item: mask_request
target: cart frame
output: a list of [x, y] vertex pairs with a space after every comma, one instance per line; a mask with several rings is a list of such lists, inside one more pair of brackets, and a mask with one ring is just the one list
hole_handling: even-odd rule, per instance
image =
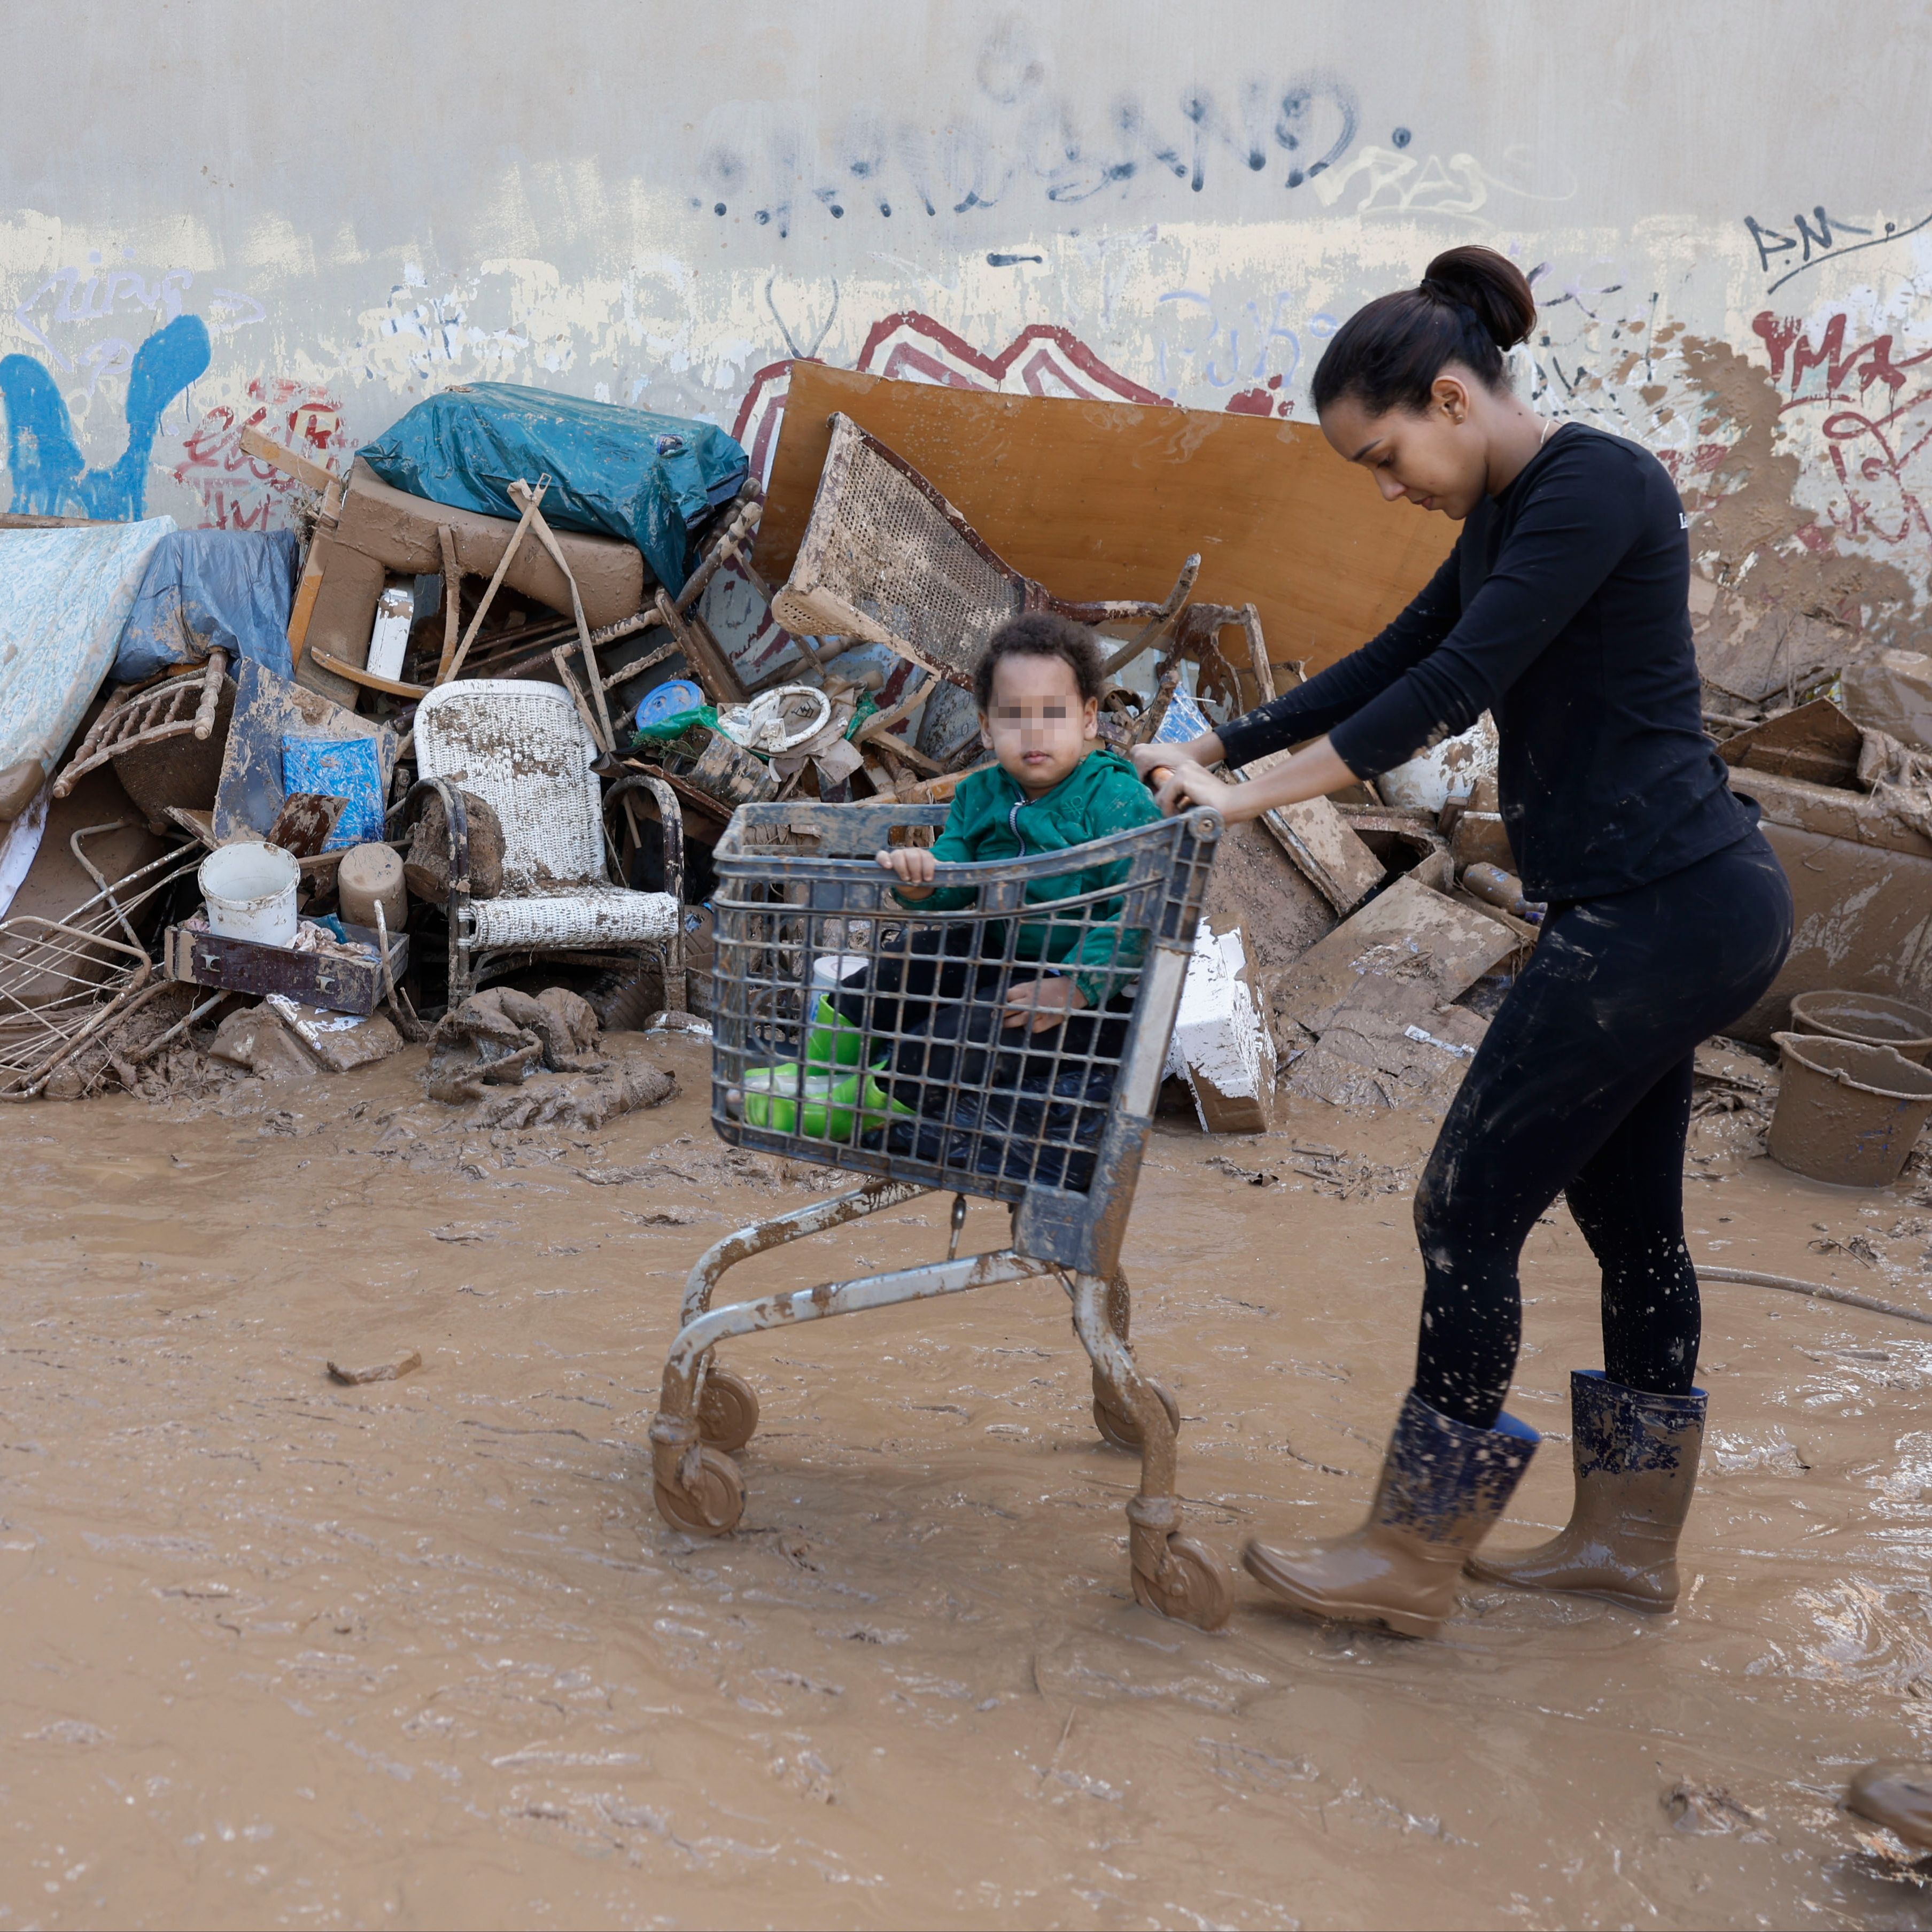
[[[1074, 848], [1007, 861], [940, 867], [939, 884], [975, 888], [974, 905], [928, 913], [887, 898], [892, 880], [871, 856], [892, 841], [943, 824], [945, 808], [800, 804], [741, 807], [718, 850], [712, 1124], [727, 1142], [866, 1174], [857, 1189], [740, 1229], [713, 1245], [691, 1270], [650, 1433], [656, 1506], [667, 1522], [689, 1533], [720, 1536], [736, 1527], [744, 1508], [745, 1484], [733, 1457], [755, 1434], [759, 1404], [749, 1383], [714, 1359], [720, 1342], [779, 1327], [1030, 1279], [1055, 1278], [1070, 1299], [1073, 1328], [1092, 1363], [1094, 1421], [1106, 1442], [1141, 1457], [1141, 1484], [1126, 1508], [1133, 1594], [1147, 1607], [1211, 1630], [1226, 1621], [1233, 1600], [1226, 1567], [1180, 1530], [1175, 1486], [1178, 1405], [1140, 1369], [1129, 1342], [1131, 1296], [1118, 1262], [1222, 821], [1198, 809]], [[944, 1261], [714, 1306], [719, 1282], [732, 1267], [795, 1241], [943, 1190], [956, 1196]], [[1040, 1035], [998, 1030], [1010, 988], [1046, 969], [1026, 954], [1021, 934], [1071, 923], [1107, 934], [1102, 982], [1120, 988], [1082, 1030], [1068, 1021]], [[806, 1103], [806, 1043], [822, 988], [846, 983], [813, 968], [822, 958], [845, 970], [856, 956], [873, 992], [841, 998], [860, 1010], [851, 1105]], [[928, 1039], [903, 1016], [916, 1004], [923, 1012], [974, 1009], [994, 1030], [975, 1048], [962, 1031], [940, 1074], [928, 1071]], [[1006, 1202], [1013, 1216], [1010, 1245], [974, 1256], [956, 1252], [968, 1196]], [[910, 975], [923, 958], [938, 976], [957, 962], [969, 990], [959, 998], [878, 994], [887, 962]], [[1073, 857], [1081, 868], [1108, 867], [1108, 882], [1066, 899], [1028, 902], [1028, 884], [1068, 873]], [[801, 1096], [795, 1103], [756, 1098], [784, 1090]]]

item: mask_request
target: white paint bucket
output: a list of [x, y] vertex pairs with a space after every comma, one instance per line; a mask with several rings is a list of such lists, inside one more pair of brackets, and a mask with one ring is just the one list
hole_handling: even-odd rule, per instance
[[218, 848], [201, 864], [196, 878], [204, 897], [209, 928], [215, 934], [284, 947], [292, 946], [298, 930], [296, 901], [300, 868], [295, 858], [283, 848], [265, 842], [239, 842]]
[[866, 955], [842, 953], [818, 956], [812, 962], [811, 980], [814, 989], [822, 993], [835, 991], [847, 980], [866, 969], [872, 963]]

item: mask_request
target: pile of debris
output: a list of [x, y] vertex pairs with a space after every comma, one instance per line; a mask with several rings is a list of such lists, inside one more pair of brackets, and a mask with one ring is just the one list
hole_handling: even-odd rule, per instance
[[[10, 518], [0, 553], [0, 1098], [76, 1097], [117, 1087], [155, 1097], [358, 1067], [426, 1042], [428, 1093], [477, 1120], [591, 1123], [658, 1095], [666, 1076], [602, 1055], [603, 1035], [649, 1024], [700, 1026], [710, 1007], [712, 848], [747, 800], [942, 802], [984, 759], [970, 678], [985, 638], [1021, 610], [1058, 610], [1108, 640], [1101, 732], [1114, 746], [1184, 742], [1268, 698], [1304, 668], [1273, 657], [1262, 614], [1284, 608], [1322, 662], [1406, 599], [1434, 560], [1388, 543], [1370, 509], [1346, 580], [1283, 562], [1278, 430], [1228, 419], [946, 391], [799, 364], [765, 484], [737, 443], [712, 426], [499, 384], [462, 386], [422, 402], [358, 454], [346, 475], [247, 431], [246, 452], [296, 482], [301, 530], [268, 533]], [[1342, 1107], [1442, 1112], [1541, 928], [1510, 868], [1490, 723], [1348, 794], [1274, 811], [1223, 838], [1173, 1041], [1171, 1096], [1218, 1133], [1265, 1131], [1278, 1089]], [[1756, 1058], [1796, 992], [1830, 985], [1932, 998], [1932, 664], [1894, 652], [1796, 701], [1711, 713], [1737, 789], [1757, 800], [1805, 913], [1792, 965], [1738, 1034], [1754, 1075], [1708, 1078], [1701, 1108], [1755, 1132], [1775, 1078]], [[1129, 486], [1154, 465], [1176, 484], [1153, 508]]]

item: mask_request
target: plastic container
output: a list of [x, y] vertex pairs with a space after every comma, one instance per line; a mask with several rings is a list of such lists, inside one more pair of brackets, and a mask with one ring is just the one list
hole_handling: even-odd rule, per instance
[[1792, 1000], [1790, 1030], [1795, 1034], [1840, 1038], [1888, 1047], [1909, 1060], [1924, 1064], [1932, 1054], [1932, 1012], [1886, 995], [1852, 991], [1823, 990], [1796, 995]]
[[298, 931], [297, 891], [301, 872], [296, 860], [283, 848], [262, 842], [239, 842], [224, 845], [211, 853], [198, 868], [197, 881], [204, 898], [209, 929], [217, 934], [283, 947], [292, 946]]
[[1780, 1031], [1773, 1036], [1781, 1051], [1781, 1086], [1767, 1144], [1771, 1157], [1793, 1172], [1828, 1184], [1868, 1189], [1887, 1186], [1897, 1180], [1932, 1110], [1932, 1071], [1887, 1047], [1838, 1038]]
[[376, 907], [380, 904], [388, 932], [399, 932], [406, 920], [407, 904], [403, 860], [391, 846], [382, 843], [366, 842], [354, 846], [343, 855], [338, 874], [338, 890], [341, 917], [349, 923], [373, 929], [376, 927]]

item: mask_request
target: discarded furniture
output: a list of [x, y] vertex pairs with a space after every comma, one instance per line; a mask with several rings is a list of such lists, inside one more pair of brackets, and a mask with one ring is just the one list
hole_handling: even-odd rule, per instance
[[171, 519], [162, 517], [136, 524], [0, 531], [0, 567], [8, 590], [0, 614], [0, 824], [24, 813], [52, 771], [113, 664], [122, 634], [154, 547], [174, 526]]
[[[164, 947], [163, 968], [168, 979], [258, 997], [278, 994], [309, 1006], [360, 1016], [373, 1013], [408, 966], [408, 937], [343, 922], [352, 948], [284, 946], [215, 933], [199, 917], [167, 928]], [[389, 946], [386, 974], [380, 947], [385, 938]]]
[[[676, 793], [661, 778], [639, 772], [619, 780], [600, 800], [597, 747], [572, 698], [555, 685], [513, 680], [459, 680], [436, 688], [418, 705], [413, 730], [419, 778], [400, 812], [405, 825], [432, 793], [442, 799], [449, 840], [448, 1004], [454, 1007], [490, 976], [544, 955], [565, 953], [616, 964], [655, 954], [662, 962], [668, 1006], [681, 1007], [682, 826]], [[604, 814], [640, 792], [655, 800], [665, 830], [666, 891], [646, 894], [610, 882]], [[500, 819], [503, 837], [502, 886], [498, 896], [473, 898], [470, 890], [465, 790], [486, 800]]]
[[[488, 578], [496, 569], [518, 526], [514, 520], [430, 502], [383, 484], [360, 459], [352, 466], [335, 517], [320, 520], [291, 620], [290, 641], [298, 682], [346, 706], [353, 706], [358, 684], [332, 664], [364, 672], [379, 598], [390, 574], [434, 574], [444, 570], [445, 548], [438, 532], [447, 530], [457, 570]], [[643, 558], [633, 545], [609, 537], [562, 533], [556, 542], [569, 564], [587, 620], [593, 629], [629, 618], [644, 601], [646, 574]], [[511, 586], [568, 616], [572, 610], [570, 585], [548, 551], [534, 544], [520, 546], [504, 577]]]
[[842, 412], [833, 416], [831, 438], [808, 524], [785, 584], [772, 600], [774, 617], [794, 635], [834, 635], [882, 644], [953, 684], [967, 688], [986, 640], [1000, 624], [1027, 611], [1052, 610], [1091, 625], [1138, 622], [1157, 630], [1173, 623], [1200, 568], [1198, 556], [1189, 557], [1164, 600], [1063, 601], [1006, 562], [926, 477]]
[[[1126, 878], [1106, 890], [1052, 903], [1056, 920], [1103, 919], [1118, 893], [1119, 928], [1149, 935], [1130, 1005], [1033, 1035], [1027, 1051], [986, 1045], [1015, 982], [1038, 971], [1016, 956], [1018, 910], [1029, 882], [1064, 865], [1064, 854], [945, 868], [946, 883], [977, 888], [976, 905], [908, 917], [871, 856], [899, 830], [943, 824], [944, 808], [777, 803], [741, 807], [717, 853], [712, 1125], [726, 1142], [866, 1174], [857, 1190], [741, 1229], [715, 1244], [692, 1270], [650, 1435], [657, 1506], [667, 1522], [694, 1534], [728, 1534], [742, 1516], [745, 1485], [731, 1455], [755, 1433], [759, 1405], [750, 1384], [713, 1358], [719, 1342], [782, 1326], [1027, 1280], [1056, 1281], [1072, 1299], [1075, 1328], [1093, 1364], [1094, 1420], [1105, 1440], [1140, 1457], [1139, 1492], [1126, 1504], [1132, 1590], [1142, 1604], [1209, 1630], [1226, 1621], [1232, 1604], [1227, 1570], [1211, 1551], [1181, 1533], [1174, 1474], [1178, 1406], [1139, 1367], [1128, 1344], [1129, 1292], [1118, 1259], [1221, 821], [1202, 810], [1120, 832], [1085, 850], [1126, 862]], [[926, 1264], [713, 1306], [719, 1281], [736, 1263], [938, 1190], [956, 1194], [947, 1256]], [[898, 980], [925, 950], [908, 927], [922, 928], [933, 958], [976, 961], [959, 998], [939, 978], [920, 1020], [915, 984]], [[969, 1197], [1011, 1210], [1011, 1240], [992, 1252], [958, 1255]]]
[[168, 806], [205, 809], [214, 805], [236, 686], [226, 676], [227, 654], [219, 649], [211, 651], [199, 675], [175, 675], [139, 691], [118, 691], [110, 697], [54, 784], [54, 796], [64, 799], [84, 775], [112, 760], [130, 799], [158, 828]]
[[1310, 675], [1374, 635], [1420, 590], [1452, 547], [1455, 528], [1442, 519], [1391, 514], [1366, 473], [1337, 466], [1316, 424], [1234, 414], [997, 392], [892, 380], [802, 361], [794, 362], [754, 560], [766, 579], [784, 581], [812, 514], [834, 412], [842, 412], [914, 466], [1012, 567], [1070, 598], [1164, 596], [1176, 556], [1199, 550], [1204, 559], [1194, 597], [1235, 608], [1253, 603], [1278, 661], [1304, 660]]
[[89, 863], [82, 848], [88, 832], [112, 833], [118, 826], [80, 830], [71, 836], [74, 854], [100, 884], [98, 892], [58, 919], [22, 913], [0, 921], [0, 1100], [26, 1100], [38, 1096], [64, 1066], [91, 1042], [100, 1042], [166, 987], [166, 980], [154, 974], [136, 921], [154, 908], [158, 898], [191, 872], [201, 855], [172, 850], [110, 884]]

